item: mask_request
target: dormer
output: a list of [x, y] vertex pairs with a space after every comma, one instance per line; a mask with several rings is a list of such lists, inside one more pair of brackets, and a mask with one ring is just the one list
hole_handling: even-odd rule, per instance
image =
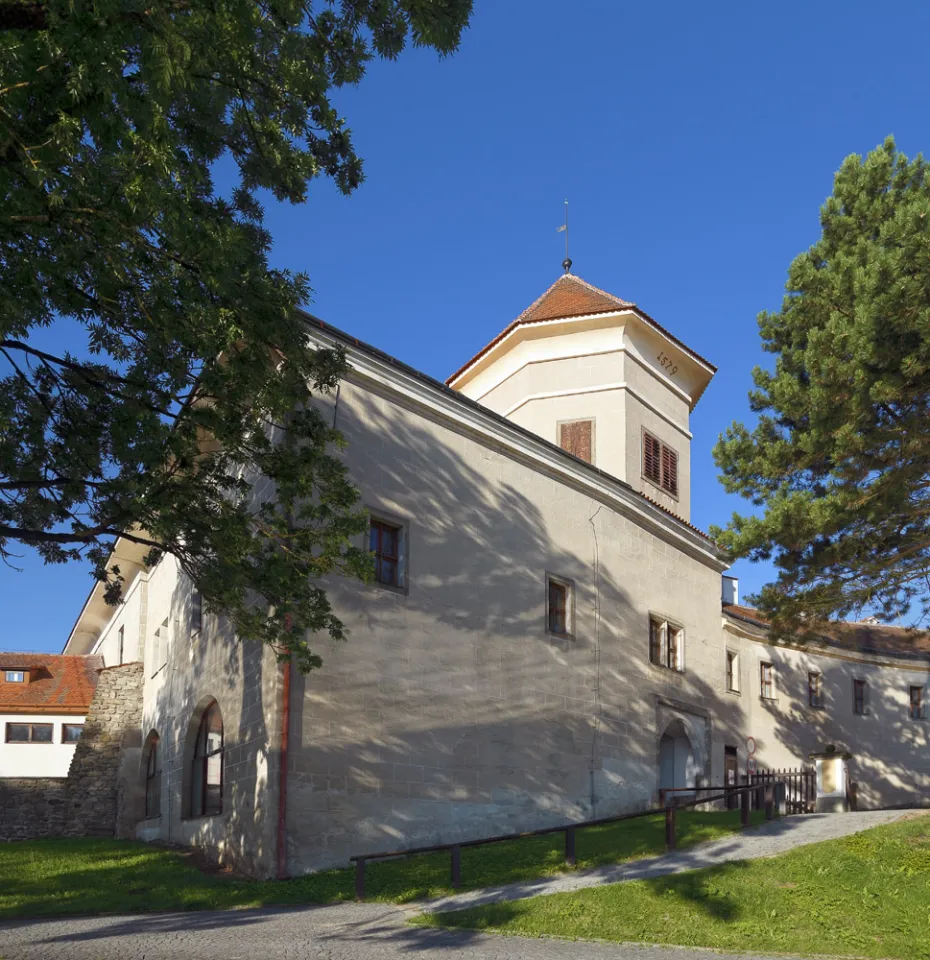
[[717, 369], [675, 337], [633, 303], [614, 296], [566, 272], [500, 334], [446, 381], [452, 388], [633, 486], [684, 520], [690, 520], [690, 414]]

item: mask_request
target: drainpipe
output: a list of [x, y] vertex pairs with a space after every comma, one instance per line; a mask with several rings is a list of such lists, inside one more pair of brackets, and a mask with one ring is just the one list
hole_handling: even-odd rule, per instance
[[289, 658], [283, 665], [282, 693], [281, 733], [279, 759], [279, 794], [277, 840], [277, 874], [279, 880], [287, 877], [287, 838], [286, 815], [289, 729], [291, 662]]

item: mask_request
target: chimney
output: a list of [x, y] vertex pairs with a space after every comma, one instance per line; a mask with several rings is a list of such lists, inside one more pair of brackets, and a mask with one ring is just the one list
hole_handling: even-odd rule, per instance
[[724, 605], [737, 605], [739, 601], [738, 596], [738, 578], [722, 575], [722, 601]]

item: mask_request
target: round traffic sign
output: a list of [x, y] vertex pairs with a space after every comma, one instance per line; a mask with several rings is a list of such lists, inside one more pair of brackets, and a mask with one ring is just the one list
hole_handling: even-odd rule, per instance
[[750, 755], [754, 754], [756, 749], [756, 744], [753, 736], [748, 736], [746, 743], [747, 750]]

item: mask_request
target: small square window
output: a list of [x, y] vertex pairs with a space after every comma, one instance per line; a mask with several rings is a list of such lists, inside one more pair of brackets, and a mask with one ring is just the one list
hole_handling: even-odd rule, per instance
[[822, 675], [817, 672], [808, 672], [808, 683], [809, 705], [814, 708], [821, 708], [823, 705], [822, 682]]
[[405, 586], [405, 532], [403, 526], [373, 518], [370, 521], [369, 548], [373, 556], [374, 566], [374, 578], [376, 582], [388, 586], [401, 588]]
[[650, 638], [650, 659], [653, 664], [680, 672], [684, 671], [684, 632], [682, 627], [663, 618], [655, 616], [650, 616], [649, 624]]
[[740, 689], [739, 684], [739, 658], [737, 653], [727, 650], [726, 653], [726, 676], [727, 690], [730, 692], [738, 693]]
[[926, 719], [926, 715], [924, 705], [923, 686], [910, 686], [909, 691], [909, 698], [910, 702], [909, 715], [911, 719], [916, 720]]
[[74, 744], [80, 739], [83, 729], [83, 724], [62, 724], [62, 743], [67, 744]]
[[760, 692], [763, 699], [775, 700], [775, 679], [774, 668], [771, 663], [764, 662], [760, 664]]
[[28, 743], [30, 740], [30, 724], [6, 723], [6, 743]]
[[594, 423], [593, 419], [571, 421], [563, 421], [558, 424], [558, 442], [560, 447], [583, 461], [590, 463], [594, 462], [594, 448], [593, 437]]
[[573, 637], [573, 598], [574, 588], [571, 582], [550, 575], [547, 579], [547, 629], [550, 634], [565, 637]]
[[5, 678], [6, 682], [17, 683], [25, 683], [25, 671], [19, 671], [9, 670], [5, 672]]

